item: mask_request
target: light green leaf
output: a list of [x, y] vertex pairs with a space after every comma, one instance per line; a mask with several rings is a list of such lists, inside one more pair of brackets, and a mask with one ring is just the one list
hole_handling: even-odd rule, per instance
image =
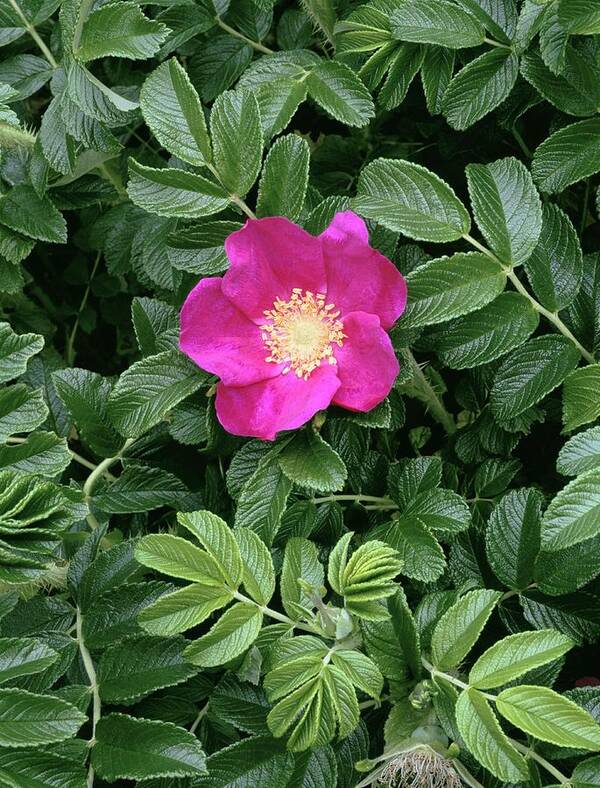
[[225, 579], [221, 570], [214, 558], [185, 539], [169, 534], [148, 534], [140, 539], [135, 546], [135, 557], [138, 562], [148, 567], [168, 575], [208, 585], [220, 587], [224, 584]]
[[324, 580], [323, 568], [320, 562], [315, 544], [306, 539], [298, 537], [294, 537], [289, 539], [286, 545], [280, 584], [281, 594], [283, 605], [287, 613], [294, 621], [303, 616], [302, 608], [313, 608], [312, 597], [303, 587], [305, 584], [319, 590]]
[[310, 97], [330, 115], [337, 120], [350, 126], [357, 127], [365, 126], [374, 115], [374, 106], [370, 93], [357, 75], [346, 65], [338, 61], [324, 60], [311, 70], [306, 82]]
[[278, 457], [279, 465], [287, 477], [294, 483], [308, 488], [325, 492], [331, 492], [342, 489], [347, 477], [347, 470], [342, 460], [336, 451], [329, 446], [315, 431], [309, 428], [299, 433], [283, 450]]
[[205, 757], [198, 739], [186, 730], [170, 723], [135, 718], [121, 714], [111, 713], [101, 718], [96, 727], [95, 744], [92, 749], [91, 762], [98, 775], [111, 782], [121, 779], [141, 780], [156, 777], [170, 778], [181, 777], [195, 777], [206, 774]]
[[49, 412], [44, 400], [41, 389], [31, 389], [21, 383], [0, 389], [0, 443], [4, 443], [8, 437], [17, 433], [23, 433], [31, 431], [44, 422]]
[[466, 689], [459, 695], [456, 705], [456, 722], [467, 747], [480, 763], [496, 777], [506, 783], [517, 783], [528, 779], [529, 773], [526, 761], [510, 742], [501, 727], [486, 698], [475, 689]]
[[471, 61], [454, 76], [444, 94], [442, 110], [450, 126], [458, 130], [464, 130], [475, 123], [501, 104], [508, 96], [514, 87], [519, 71], [519, 61], [517, 55], [506, 49], [494, 48]]
[[84, 62], [106, 57], [120, 57], [137, 60], [149, 58], [157, 52], [169, 33], [168, 28], [159, 22], [146, 17], [137, 3], [125, 0], [118, 2], [109, 2], [91, 13], [83, 25], [80, 44], [75, 54], [78, 59]]
[[193, 165], [200, 166], [211, 161], [212, 153], [202, 107], [200, 100], [186, 72], [176, 59], [172, 58], [162, 64], [146, 78], [140, 93], [140, 106], [144, 119], [161, 145], [180, 159]]
[[394, 9], [390, 20], [392, 33], [395, 38], [406, 41], [434, 44], [454, 49], [478, 46], [484, 42], [485, 29], [472, 14], [445, 0], [399, 0], [394, 5]]
[[594, 468], [575, 478], [554, 497], [544, 515], [542, 522], [542, 545], [545, 549], [553, 551], [565, 548], [596, 536], [600, 533], [600, 469]]
[[530, 174], [524, 165], [512, 156], [487, 164], [471, 164], [466, 167], [466, 172], [470, 196], [476, 221], [487, 242], [502, 262], [512, 265], [520, 264], [529, 258], [538, 241], [542, 227], [542, 204]]
[[469, 652], [479, 637], [488, 619], [502, 595], [501, 592], [483, 589], [478, 589], [469, 592], [464, 595], [444, 613], [436, 625], [432, 636], [431, 645], [432, 660], [435, 667], [441, 670], [446, 670], [458, 666]]
[[110, 395], [107, 408], [109, 417], [120, 433], [132, 437], [137, 436], [159, 423], [172, 408], [199, 388], [204, 383], [208, 376], [182, 354], [174, 350], [147, 357], [131, 365], [120, 377]]
[[191, 643], [185, 650], [185, 658], [193, 664], [203, 667], [214, 667], [230, 661], [237, 657], [249, 648], [257, 638], [261, 628], [263, 618], [263, 614], [258, 606], [242, 603], [236, 603], [223, 614], [207, 633]]
[[563, 634], [551, 629], [528, 632], [520, 632], [506, 637], [498, 641], [481, 655], [470, 670], [468, 682], [471, 686], [481, 689], [495, 688], [509, 683], [528, 672], [561, 657], [574, 646], [574, 642]]
[[73, 705], [58, 698], [33, 693], [20, 689], [0, 689], [0, 745], [8, 747], [23, 747], [50, 744], [63, 741], [74, 736], [87, 718]]
[[436, 175], [420, 165], [401, 160], [389, 159], [377, 159], [365, 167], [360, 174], [356, 196], [352, 201], [352, 208], [367, 218], [372, 218], [386, 227], [414, 239], [439, 243], [457, 240], [469, 231], [471, 223], [467, 210], [451, 188]]
[[573, 371], [565, 380], [563, 391], [563, 422], [566, 431], [571, 431], [585, 424], [595, 421], [600, 415], [600, 364], [591, 364]]
[[47, 645], [43, 640], [30, 638], [0, 638], [0, 684], [18, 677], [38, 673], [53, 664], [58, 658], [58, 653]]
[[270, 552], [258, 535], [248, 528], [235, 528], [234, 535], [237, 542], [243, 565], [243, 574], [242, 581], [245, 589], [252, 599], [262, 605], [268, 604], [275, 590], [275, 572]]
[[600, 726], [589, 713], [572, 701], [550, 689], [542, 686], [521, 685], [502, 691], [497, 697], [497, 709], [507, 720], [535, 738], [564, 747], [570, 747], [596, 751], [600, 750]]
[[543, 223], [539, 242], [532, 254], [525, 264], [526, 273], [535, 295], [545, 308], [556, 313], [570, 305], [578, 293], [583, 278], [583, 257], [577, 233], [567, 215], [557, 206], [548, 202], [543, 208]]
[[474, 311], [486, 305], [503, 291], [506, 281], [506, 275], [501, 266], [482, 253], [457, 253], [451, 257], [443, 257], [432, 260], [418, 267], [407, 275], [408, 301], [402, 320], [402, 326], [414, 328], [446, 321]]
[[188, 513], [181, 513], [177, 515], [178, 522], [197, 538], [205, 549], [219, 566], [222, 573], [229, 587], [236, 587], [240, 584], [242, 577], [243, 565], [237, 542], [231, 529], [221, 518], [209, 511], [204, 510]]
[[141, 165], [132, 158], [129, 158], [130, 179], [127, 188], [129, 196], [134, 203], [148, 212], [169, 217], [194, 218], [211, 215], [222, 211], [229, 203], [229, 197], [223, 187], [197, 174], [174, 168], [155, 169]]
[[376, 603], [388, 596], [395, 594], [397, 587], [395, 579], [403, 567], [403, 562], [397, 550], [382, 541], [372, 540], [361, 545], [347, 560], [344, 566], [340, 568], [341, 576], [340, 594], [344, 597], [345, 607], [349, 612], [368, 620], [377, 620], [389, 617], [388, 612]]
[[274, 216], [285, 216], [296, 222], [303, 208], [308, 182], [310, 154], [308, 143], [301, 137], [291, 134], [277, 139], [267, 155], [260, 180], [256, 211], [258, 217]]
[[193, 584], [169, 594], [162, 596], [142, 610], [138, 619], [143, 629], [152, 634], [167, 636], [178, 634], [191, 628], [201, 623], [209, 617], [214, 611], [224, 607], [233, 599], [232, 593], [217, 585], [205, 585], [198, 583]]
[[490, 517], [485, 533], [487, 558], [496, 576], [511, 589], [522, 590], [531, 582], [534, 562], [540, 548], [540, 533], [543, 498], [538, 490], [531, 488], [525, 488], [517, 490], [511, 490], [497, 503]]
[[210, 124], [214, 155], [214, 163], [220, 179], [226, 189], [239, 197], [243, 197], [253, 185], [260, 171], [264, 143], [259, 108], [254, 94], [244, 88], [220, 94], [214, 102], [211, 113]]
[[578, 122], [560, 129], [547, 138], [535, 151], [532, 164], [532, 174], [540, 189], [546, 192], [560, 192], [571, 184], [594, 174], [600, 170], [600, 119], [593, 118]]
[[171, 638], [153, 637], [148, 635], [123, 640], [108, 647], [103, 653], [98, 663], [97, 674], [100, 695], [103, 701], [128, 705], [160, 688], [173, 686], [182, 683], [195, 674], [197, 670], [184, 660], [183, 652], [188, 643], [183, 637]]
[[563, 475], [576, 476], [600, 465], [600, 426], [596, 426], [575, 435], [561, 448], [557, 460], [557, 471]]
[[384, 679], [381, 673], [373, 661], [365, 655], [355, 650], [339, 650], [334, 653], [332, 657], [333, 664], [342, 671], [351, 682], [359, 689], [374, 698], [379, 699], [383, 686]]
[[570, 340], [565, 337], [557, 335], [544, 335], [531, 340], [514, 351], [500, 366], [495, 376], [490, 396], [490, 407], [496, 419], [501, 422], [519, 415], [532, 406], [536, 404], [557, 387], [577, 365], [580, 359], [579, 352]]

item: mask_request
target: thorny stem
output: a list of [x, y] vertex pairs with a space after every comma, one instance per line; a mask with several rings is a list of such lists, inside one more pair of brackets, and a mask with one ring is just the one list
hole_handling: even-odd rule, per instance
[[230, 35], [243, 41], [257, 51], [266, 54], [273, 54], [273, 51], [259, 42], [254, 41], [233, 28], [226, 23], [217, 15], [215, 19], [218, 25], [219, 26]]
[[[135, 440], [129, 437], [125, 442], [119, 452], [115, 455], [105, 459], [98, 465], [94, 469], [87, 478], [83, 486], [83, 490], [85, 501], [89, 504], [91, 500], [94, 488], [98, 480], [108, 469], [112, 465], [121, 459], [124, 452]], [[86, 518], [92, 530], [95, 530], [99, 525], [95, 516], [90, 512]]]
[[474, 247], [500, 265], [501, 265], [504, 272], [517, 291], [527, 299], [538, 313], [542, 315], [558, 329], [558, 331], [571, 341], [588, 363], [592, 364], [596, 362], [593, 354], [586, 350], [560, 318], [557, 313], [549, 311], [544, 307], [528, 292], [512, 269], [512, 268], [506, 265], [492, 252], [468, 234], [464, 234], [463, 238]]
[[[69, 448], [73, 460], [77, 462], [84, 467], [90, 470], [94, 471], [98, 466]], [[24, 443], [29, 439], [24, 437], [11, 436], [7, 438], [6, 443], [15, 445]], [[107, 471], [104, 471], [104, 476], [111, 481], [115, 481], [115, 477]]]
[[91, 288], [91, 284], [96, 273], [101, 257], [101, 252], [98, 252], [90, 275], [88, 283], [78, 310], [77, 316], [70, 334], [67, 341], [66, 354], [65, 352], [68, 367], [72, 367], [74, 363], [75, 357], [74, 343], [80, 321], [80, 317], [83, 310], [84, 310], [88, 300]]
[[[76, 613], [76, 636], [79, 649], [85, 670], [89, 680], [92, 696], [93, 707], [92, 712], [92, 733], [89, 746], [93, 746], [95, 742], [95, 737], [96, 727], [101, 715], [101, 702], [95, 668], [90, 653], [85, 644], [82, 633], [82, 615], [78, 606]], [[88, 788], [92, 788], [94, 781], [94, 769], [90, 762], [87, 778], [87, 784]]]
[[425, 375], [421, 367], [410, 350], [407, 350], [409, 360], [414, 371], [413, 386], [414, 396], [418, 397], [429, 409], [432, 415], [444, 428], [449, 435], [453, 434], [456, 430], [456, 425], [452, 416], [446, 409], [442, 400], [433, 387]]
[[231, 593], [235, 599], [246, 604], [252, 605], [258, 608], [262, 613], [268, 617], [286, 624], [293, 628], [303, 630], [312, 634], [323, 634], [319, 627], [308, 624], [304, 624], [293, 620], [287, 616], [277, 611], [257, 603], [248, 597], [236, 591]]
[[526, 758], [530, 758], [536, 761], [547, 771], [562, 784], [570, 784], [571, 781], [555, 767], [544, 758], [536, 753], [534, 750], [526, 746], [515, 740], [510, 738], [509, 740], [513, 746], [523, 754]]
[[9, 0], [10, 4], [18, 16], [22, 21], [25, 28], [31, 37], [35, 42], [52, 68], [54, 69], [58, 68], [58, 64], [50, 50], [42, 39], [33, 25], [27, 18], [21, 9], [16, 0]]

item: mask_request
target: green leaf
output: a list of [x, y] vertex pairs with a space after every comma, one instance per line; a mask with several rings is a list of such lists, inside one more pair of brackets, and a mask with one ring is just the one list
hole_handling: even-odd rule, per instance
[[378, 96], [378, 103], [384, 108], [390, 110], [400, 105], [406, 96], [411, 83], [419, 70], [423, 61], [424, 49], [421, 45], [406, 44], [399, 47], [393, 59], [387, 75]]
[[442, 113], [443, 97], [453, 74], [455, 58], [455, 52], [444, 47], [430, 46], [426, 48], [420, 73], [428, 111], [432, 116]]
[[576, 788], [592, 788], [600, 783], [600, 756], [596, 756], [585, 760], [576, 766], [572, 774], [570, 782]]
[[4, 443], [8, 437], [17, 433], [24, 433], [33, 430], [46, 420], [49, 411], [45, 403], [41, 389], [31, 389], [21, 383], [0, 389], [0, 442]]
[[381, 537], [396, 550], [403, 563], [402, 568], [403, 574], [422, 582], [433, 582], [442, 575], [446, 567], [446, 562], [443, 550], [436, 538], [425, 524], [418, 516], [404, 515], [392, 524]]
[[389, 159], [377, 159], [366, 166], [360, 174], [356, 196], [352, 201], [352, 208], [367, 218], [372, 218], [386, 227], [414, 239], [439, 243], [457, 240], [470, 230], [471, 221], [467, 210], [451, 188], [436, 175], [420, 165], [401, 160]]
[[278, 457], [279, 465], [287, 477], [294, 483], [304, 487], [325, 492], [331, 492], [342, 489], [347, 477], [347, 470], [338, 453], [332, 449], [313, 429], [306, 429], [299, 433], [283, 450]]
[[357, 75], [346, 65], [338, 61], [323, 61], [309, 72], [306, 82], [309, 94], [313, 100], [335, 119], [353, 127], [364, 127], [374, 115], [374, 106], [370, 93]]
[[123, 439], [110, 424], [107, 412], [107, 401], [112, 389], [110, 382], [98, 374], [84, 369], [71, 368], [54, 372], [52, 378], [58, 395], [75, 420], [80, 437], [96, 453], [103, 457], [114, 456], [122, 446]]
[[517, 265], [528, 259], [536, 246], [542, 229], [542, 205], [530, 174], [524, 165], [512, 156], [487, 164], [471, 164], [467, 166], [466, 171], [470, 197], [477, 223], [484, 237], [497, 256], [506, 264]]
[[162, 351], [170, 349], [176, 344], [179, 333], [179, 317], [177, 311], [171, 306], [159, 300], [143, 297], [135, 297], [132, 302], [131, 313], [133, 325], [139, 348], [143, 356], [154, 355]]
[[474, 311], [486, 305], [503, 291], [506, 281], [506, 275], [501, 266], [482, 253], [477, 252], [465, 253], [460, 252], [450, 257], [443, 257], [429, 261], [408, 274], [406, 278], [408, 289], [408, 301], [402, 320], [402, 326], [414, 328], [446, 321]]
[[507, 720], [535, 738], [565, 747], [579, 748], [596, 751], [600, 749], [600, 726], [589, 713], [572, 701], [550, 689], [542, 686], [521, 685], [502, 691], [497, 697], [497, 709]]
[[556, 313], [570, 305], [578, 293], [583, 278], [583, 257], [577, 233], [567, 215], [557, 206], [547, 202], [543, 210], [543, 224], [539, 241], [532, 254], [525, 264], [526, 273], [535, 295], [545, 308]]
[[289, 784], [303, 788], [311, 788], [318, 785], [339, 785], [338, 780], [338, 765], [335, 752], [331, 746], [324, 746], [295, 755], [295, 768]]
[[558, 17], [559, 21], [568, 31], [572, 35], [592, 35], [600, 33], [600, 11], [594, 2], [587, 0], [571, 0], [567, 3], [563, 2], [559, 4], [558, 11]]
[[316, 545], [305, 538], [294, 537], [289, 539], [286, 545], [280, 584], [280, 588], [283, 605], [286, 612], [293, 620], [297, 620], [303, 616], [303, 608], [313, 608], [312, 595], [305, 588], [305, 585], [317, 590], [322, 586], [324, 579], [323, 567], [319, 561]]
[[169, 236], [167, 250], [170, 264], [177, 269], [206, 276], [224, 271], [228, 268], [229, 264], [224, 248], [224, 241], [232, 233], [241, 228], [241, 224], [237, 222], [223, 221], [214, 221], [183, 228], [179, 228]]
[[197, 777], [206, 773], [205, 757], [198, 739], [186, 730], [170, 723], [140, 719], [121, 714], [112, 713], [102, 717], [97, 723], [95, 735], [96, 743], [92, 749], [91, 762], [98, 775], [110, 782], [120, 779], [140, 780], [155, 777], [173, 778], [178, 777]]
[[221, 518], [209, 511], [204, 510], [188, 513], [179, 513], [177, 517], [179, 523], [197, 538], [218, 565], [229, 587], [237, 587], [242, 580], [243, 564], [237, 542], [231, 529]]
[[25, 185], [17, 185], [12, 187], [0, 197], [0, 223], [30, 238], [51, 243], [67, 243], [67, 225], [62, 215], [47, 196], [40, 197], [32, 187]]
[[331, 0], [301, 0], [302, 8], [314, 24], [323, 34], [330, 43], [334, 43], [333, 35], [336, 18], [335, 3]]
[[538, 146], [534, 154], [532, 165], [532, 174], [540, 189], [546, 192], [560, 192], [571, 184], [594, 174], [600, 170], [600, 119], [592, 118], [559, 129]]
[[600, 469], [594, 468], [575, 478], [553, 498], [543, 517], [541, 535], [543, 548], [551, 551], [560, 550], [596, 536], [600, 533]]
[[554, 74], [546, 65], [538, 53], [534, 49], [524, 53], [521, 65], [521, 73], [530, 84], [545, 98], [562, 111], [573, 115], [586, 117], [595, 114], [600, 99], [597, 70], [582, 53], [569, 45], [566, 51], [566, 61], [564, 70], [559, 74]]
[[414, 459], [404, 460], [400, 463], [391, 465], [388, 476], [388, 486], [391, 497], [399, 506], [402, 511], [421, 493], [437, 488], [441, 482], [442, 476], [442, 461], [436, 457], [419, 457]]
[[570, 340], [565, 337], [556, 335], [544, 335], [531, 340], [514, 351], [500, 366], [495, 376], [490, 396], [490, 406], [493, 414], [499, 422], [517, 416], [536, 404], [563, 382], [566, 377], [578, 365], [580, 358], [579, 352]]
[[297, 221], [302, 211], [308, 185], [310, 154], [308, 143], [298, 135], [290, 134], [277, 139], [267, 155], [260, 180], [256, 211], [258, 217], [275, 216], [285, 216], [293, 221]]
[[271, 706], [262, 687], [256, 686], [247, 681], [240, 681], [233, 673], [228, 673], [222, 679], [211, 694], [210, 699], [211, 709], [217, 717], [250, 734], [269, 734], [266, 718]]
[[487, 558], [496, 576], [511, 589], [518, 590], [524, 589], [531, 582], [534, 562], [540, 548], [540, 533], [543, 498], [538, 490], [530, 488], [509, 491], [498, 503], [491, 514], [485, 533]]
[[238, 499], [235, 521], [235, 528], [247, 527], [256, 532], [267, 546], [271, 545], [280, 525], [282, 515], [285, 509], [288, 497], [292, 488], [292, 483], [282, 471], [277, 461], [277, 457], [269, 453], [260, 460], [254, 472], [244, 485]]
[[135, 60], [148, 58], [155, 54], [168, 35], [168, 28], [159, 22], [146, 17], [137, 3], [120, 0], [120, 2], [110, 2], [92, 12], [83, 25], [80, 44], [75, 54], [78, 59], [84, 62], [106, 57], [121, 57]]
[[169, 534], [150, 534], [141, 538], [135, 545], [135, 557], [138, 562], [159, 572], [172, 576], [212, 586], [222, 586], [225, 579], [217, 562], [205, 551], [200, 549], [185, 539]]
[[275, 572], [270, 552], [258, 535], [248, 528], [235, 528], [234, 535], [237, 542], [243, 565], [243, 574], [242, 581], [245, 589], [252, 599], [262, 605], [267, 605], [275, 591]]
[[434, 489], [421, 492], [405, 510], [402, 516], [415, 516], [428, 528], [435, 532], [448, 533], [455, 533], [466, 530], [469, 526], [471, 519], [470, 511], [463, 497], [450, 490], [440, 489]]
[[332, 656], [333, 664], [343, 672], [348, 679], [359, 689], [374, 698], [379, 699], [383, 686], [384, 680], [381, 673], [373, 661], [365, 655], [355, 650], [338, 650]]
[[482, 589], [476, 589], [465, 594], [453, 605], [448, 609], [440, 619], [434, 629], [431, 642], [432, 661], [435, 667], [441, 670], [446, 670], [458, 666], [469, 652], [479, 637], [488, 619], [502, 595], [501, 592]]
[[20, 749], [16, 751], [8, 750], [0, 751], [0, 773], [6, 781], [7, 786], [23, 788], [40, 788], [47, 786], [59, 786], [63, 788], [83, 788], [86, 783], [86, 772], [83, 765], [56, 754], [45, 751], [38, 751], [31, 749]]
[[207, 375], [178, 351], [174, 350], [147, 357], [131, 365], [120, 377], [109, 397], [107, 408], [108, 414], [112, 422], [122, 435], [136, 437], [159, 423], [174, 406], [198, 389], [207, 380]]
[[174, 635], [187, 630], [201, 623], [209, 617], [214, 611], [226, 606], [233, 598], [232, 593], [221, 586], [195, 583], [191, 585], [160, 597], [142, 610], [138, 619], [141, 626], [149, 633], [166, 636]]
[[345, 606], [349, 612], [368, 620], [376, 620], [388, 617], [387, 611], [381, 609], [377, 602], [396, 593], [397, 586], [394, 580], [403, 567], [403, 562], [397, 550], [378, 540], [372, 540], [363, 544], [341, 565], [339, 570], [341, 581], [339, 592], [344, 598]]
[[207, 633], [191, 643], [185, 650], [185, 658], [193, 664], [203, 667], [214, 667], [228, 662], [246, 651], [254, 642], [260, 632], [263, 618], [263, 614], [258, 606], [242, 603], [236, 603], [223, 614]]
[[0, 468], [10, 468], [27, 473], [33, 473], [52, 478], [63, 472], [73, 459], [66, 443], [66, 439], [58, 437], [55, 433], [39, 431], [30, 434], [24, 442], [13, 446], [0, 446]]
[[16, 677], [38, 673], [53, 664], [58, 658], [58, 654], [41, 639], [17, 638], [0, 638], [0, 683], [11, 681]]
[[459, 731], [468, 749], [486, 769], [503, 782], [516, 783], [528, 779], [529, 773], [526, 761], [510, 742], [501, 727], [486, 698], [475, 689], [466, 689], [459, 695], [456, 705], [456, 720]]
[[395, 595], [388, 600], [388, 608], [390, 612], [392, 625], [414, 678], [418, 679], [421, 675], [422, 671], [420, 638], [414, 617], [406, 599], [403, 589], [399, 586]]
[[212, 160], [212, 153], [202, 107], [200, 100], [186, 72], [176, 59], [172, 58], [162, 64], [146, 78], [140, 93], [140, 106], [144, 119], [161, 145], [180, 159], [193, 165], [201, 166]]
[[287, 788], [294, 764], [292, 753], [286, 752], [285, 743], [265, 736], [246, 738], [216, 752], [209, 757], [207, 762], [208, 776], [194, 780], [198, 788], [249, 788], [253, 786], [264, 785], [270, 788]]
[[211, 113], [210, 124], [214, 155], [214, 163], [222, 184], [230, 192], [241, 198], [250, 190], [259, 174], [264, 143], [259, 108], [254, 94], [244, 88], [220, 94], [214, 102]]
[[557, 460], [557, 471], [563, 475], [576, 476], [600, 465], [600, 426], [596, 426], [575, 435], [561, 448]]
[[148, 212], [164, 216], [188, 218], [196, 218], [221, 212], [229, 203], [229, 197], [223, 187], [197, 174], [174, 168], [155, 169], [141, 165], [132, 158], [129, 158], [130, 179], [127, 188], [129, 196], [134, 203]]
[[123, 513], [144, 512], [164, 506], [170, 506], [176, 508], [185, 501], [189, 494], [189, 490], [179, 478], [161, 468], [134, 464], [128, 464], [124, 471], [112, 485], [98, 494], [94, 494], [92, 501], [94, 508], [108, 513]]
[[306, 99], [307, 91], [305, 82], [296, 80], [292, 78], [283, 78], [260, 84], [255, 90], [260, 112], [262, 129], [266, 139], [270, 139], [287, 127], [299, 106]]
[[471, 61], [454, 76], [444, 94], [442, 110], [450, 126], [458, 130], [464, 130], [475, 123], [501, 104], [512, 91], [519, 73], [519, 61], [517, 56], [509, 50], [494, 48]]
[[454, 49], [478, 46], [484, 42], [485, 32], [483, 27], [472, 14], [445, 0], [399, 0], [394, 5], [390, 22], [393, 36], [401, 40], [422, 43], [434, 44]]
[[563, 634], [551, 629], [528, 632], [520, 632], [501, 639], [483, 653], [474, 664], [469, 674], [469, 685], [481, 689], [488, 689], [498, 687], [509, 683], [528, 672], [561, 657], [574, 646], [574, 642]]
[[532, 307], [528, 299], [515, 292], [503, 292], [487, 306], [441, 326], [430, 335], [431, 346], [434, 347], [442, 363], [453, 369], [463, 369], [486, 364], [499, 358], [523, 344], [536, 329], [539, 322], [539, 315]]
[[188, 643], [183, 637], [169, 639], [149, 636], [142, 636], [126, 639], [107, 648], [98, 663], [97, 672], [100, 695], [103, 701], [128, 705], [158, 689], [173, 686], [187, 680], [198, 671], [184, 660], [183, 652]]
[[14, 332], [9, 324], [5, 322], [0, 322], [0, 382], [4, 383], [25, 373], [28, 360], [42, 349], [44, 345], [44, 339], [42, 335], [30, 333], [18, 335]]
[[8, 747], [22, 747], [49, 744], [63, 741], [75, 735], [87, 718], [73, 705], [58, 698], [33, 693], [20, 689], [0, 689], [0, 745]]
[[565, 380], [563, 391], [563, 422], [566, 431], [571, 431], [583, 425], [596, 420], [600, 414], [600, 364], [592, 364], [573, 371]]

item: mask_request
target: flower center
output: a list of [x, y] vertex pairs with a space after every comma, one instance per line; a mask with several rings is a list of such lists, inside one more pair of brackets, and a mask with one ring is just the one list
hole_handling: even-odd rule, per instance
[[336, 365], [332, 345], [336, 344], [341, 347], [346, 336], [343, 332], [343, 323], [338, 319], [340, 312], [335, 310], [335, 304], [325, 304], [325, 295], [294, 288], [290, 299], [286, 301], [276, 298], [272, 309], [263, 311], [268, 322], [261, 326], [262, 337], [269, 354], [265, 360], [274, 363], [284, 363], [283, 375], [293, 369], [298, 377], [307, 380], [312, 371], [320, 366], [322, 360], [327, 359], [329, 364]]

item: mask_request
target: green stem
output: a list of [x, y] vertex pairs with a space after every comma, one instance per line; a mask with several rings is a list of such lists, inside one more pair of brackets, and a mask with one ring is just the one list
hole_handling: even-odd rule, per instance
[[315, 504], [339, 501], [354, 501], [359, 502], [364, 501], [368, 501], [380, 503], [385, 506], [393, 506], [394, 508], [398, 508], [390, 498], [359, 494], [341, 494], [339, 495], [333, 495], [311, 499], [311, 502]]
[[262, 44], [262, 43], [254, 41], [236, 30], [223, 21], [218, 15], [215, 19], [218, 25], [226, 32], [230, 35], [243, 41], [254, 49], [264, 54], [272, 54], [275, 52]]
[[[230, 200], [235, 204], [250, 218], [255, 219], [257, 218], [255, 214], [241, 197], [233, 193], [228, 194]], [[211, 164], [207, 162], [206, 166], [224, 188], [226, 188], [217, 169]]]
[[[91, 472], [84, 483], [83, 490], [85, 501], [90, 504], [92, 497], [94, 488], [99, 478], [115, 463], [121, 459], [124, 452], [135, 440], [130, 438], [125, 441], [123, 446], [116, 455], [105, 459]], [[91, 511], [86, 518], [92, 530], [94, 530], [100, 525]]]
[[490, 38], [486, 37], [483, 38], [484, 42], [492, 46], [509, 50], [510, 52], [511, 48], [509, 45], [507, 45]]
[[556, 327], [560, 333], [571, 341], [586, 361], [591, 364], [596, 362], [593, 354], [586, 350], [560, 318], [558, 313], [549, 311], [538, 302], [525, 288], [512, 268], [503, 263], [496, 255], [468, 234], [464, 234], [463, 238], [475, 248], [493, 260], [501, 266], [507, 277], [512, 283], [516, 290], [528, 300], [536, 311]]
[[[462, 689], [469, 689], [470, 685], [451, 675], [435, 668], [426, 658], [422, 657], [421, 661], [423, 665], [432, 677], [438, 676], [444, 679], [450, 683]], [[480, 690], [478, 690], [485, 698], [492, 702], [496, 702], [496, 696], [484, 692]]]
[[194, 721], [190, 727], [189, 730], [190, 733], [194, 734], [203, 717], [205, 716], [208, 711], [209, 707], [208, 701], [200, 710]]
[[583, 206], [579, 235], [582, 236], [585, 230], [588, 211], [589, 200], [590, 194], [590, 178], [587, 178], [585, 184], [585, 188]]
[[[90, 685], [92, 696], [92, 733], [89, 746], [93, 746], [95, 742], [96, 727], [101, 715], [101, 702], [95, 668], [90, 653], [85, 644], [82, 632], [82, 615], [78, 606], [76, 613], [76, 636], [82, 660]], [[90, 762], [87, 778], [87, 787], [92, 788], [94, 781], [94, 769]]]
[[17, 0], [9, 0], [10, 4], [23, 23], [26, 30], [44, 55], [51, 67], [54, 69], [58, 68], [58, 64], [50, 50], [42, 39], [33, 25], [27, 18], [16, 1]]
[[80, 316], [86, 305], [90, 294], [91, 284], [96, 273], [101, 257], [101, 252], [98, 252], [96, 257], [88, 283], [78, 310], [77, 316], [70, 334], [68, 338], [65, 352], [67, 364], [68, 367], [72, 367], [74, 363], [75, 357], [74, 343], [80, 321]]
[[265, 615], [275, 620], [286, 624], [293, 628], [316, 634], [323, 636], [323, 633], [319, 627], [308, 624], [304, 624], [293, 620], [287, 616], [275, 610], [259, 604], [250, 598], [236, 591], [232, 591], [233, 597], [238, 601], [255, 606]]
[[430, 411], [432, 416], [441, 424], [449, 435], [456, 431], [456, 425], [452, 416], [445, 407], [441, 397], [437, 393], [425, 375], [421, 367], [410, 350], [407, 350], [409, 360], [414, 373], [411, 393], [425, 404]]
[[509, 739], [512, 745], [526, 757], [536, 761], [539, 764], [562, 784], [570, 784], [571, 781], [555, 767], [544, 758], [536, 753], [534, 750], [513, 739]]
[[516, 127], [517, 126], [512, 126], [512, 133], [516, 141], [524, 154], [527, 158], [531, 159], [533, 154], [520, 133]]

